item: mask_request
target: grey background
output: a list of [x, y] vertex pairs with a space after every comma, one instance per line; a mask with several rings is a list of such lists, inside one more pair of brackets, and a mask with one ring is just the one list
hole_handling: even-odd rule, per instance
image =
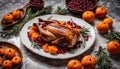
[[[69, 60], [70, 59], [64, 60], [56, 60], [43, 57], [37, 55], [33, 53], [29, 50], [27, 49], [21, 44], [19, 36], [15, 37], [9, 39], [5, 39], [0, 37], [0, 41], [5, 41], [10, 42], [18, 46], [21, 50], [23, 54], [23, 64], [21, 68], [22, 69], [66, 69], [66, 65]], [[98, 6], [103, 6], [107, 8], [108, 12], [107, 17], [109, 17], [113, 19], [113, 29], [117, 31], [120, 31], [119, 28], [120, 30], [120, 0], [101, 0], [98, 2]], [[15, 9], [22, 8], [25, 4], [29, 2], [29, 0], [0, 0], [0, 20], [1, 20], [3, 15], [6, 13], [8, 13]], [[106, 46], [107, 40], [100, 35], [97, 31], [95, 27], [96, 23], [101, 20], [99, 19], [95, 19], [93, 27], [94, 27], [96, 34], [96, 40], [92, 48], [93, 49], [89, 49], [91, 50], [87, 52], [83, 55], [88, 54], [95, 55], [94, 51], [97, 51], [100, 45], [105, 48]], [[45, 2], [45, 6], [50, 5], [52, 5], [53, 9], [56, 9], [58, 5], [59, 6], [65, 8], [65, 0], [42, 0]], [[112, 57], [112, 61], [114, 68], [115, 69], [120, 69], [120, 55], [116, 56], [112, 56], [111, 59]], [[74, 58], [81, 59], [82, 56], [79, 56], [77, 57]], [[1, 26], [0, 29], [2, 28]], [[69, 15], [71, 15], [70, 13]]]

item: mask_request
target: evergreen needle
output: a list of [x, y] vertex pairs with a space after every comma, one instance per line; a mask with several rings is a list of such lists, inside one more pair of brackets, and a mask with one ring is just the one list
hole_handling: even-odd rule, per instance
[[58, 6], [54, 13], [57, 14], [64, 15], [68, 13], [68, 10], [64, 8], [62, 10], [62, 8]]
[[114, 40], [120, 42], [120, 32], [117, 32], [113, 31], [109, 33], [104, 35], [104, 37], [110, 41], [110, 40]]
[[98, 69], [113, 69], [112, 65], [111, 67], [112, 63], [111, 65], [111, 60], [108, 55], [106, 51], [105, 52], [105, 47], [104, 49], [100, 46], [98, 51], [96, 51], [96, 55], [97, 61]]

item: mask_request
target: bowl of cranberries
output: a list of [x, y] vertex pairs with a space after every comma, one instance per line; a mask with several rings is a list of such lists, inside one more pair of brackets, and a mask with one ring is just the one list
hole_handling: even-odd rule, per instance
[[34, 10], [41, 10], [44, 6], [44, 1], [42, 0], [30, 0], [30, 7], [34, 8]]
[[69, 11], [75, 14], [81, 14], [85, 11], [90, 11], [95, 9], [97, 4], [97, 0], [66, 0], [66, 6]]

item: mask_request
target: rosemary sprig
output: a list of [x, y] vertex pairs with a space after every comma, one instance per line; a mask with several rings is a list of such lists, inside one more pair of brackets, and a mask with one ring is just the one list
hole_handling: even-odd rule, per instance
[[19, 33], [26, 22], [36, 17], [37, 16], [39, 16], [45, 14], [50, 14], [52, 10], [52, 7], [50, 6], [48, 6], [39, 11], [37, 11], [34, 13], [33, 13], [31, 8], [28, 8], [25, 18], [19, 23], [8, 29], [9, 30], [0, 31], [0, 36], [4, 38], [10, 38], [10, 37], [19, 35]]
[[[2, 31], [0, 31], [1, 38], [2, 37], [4, 37], [9, 38], [10, 36], [17, 35], [14, 31], [16, 30], [10, 29], [10, 30]], [[13, 33], [14, 33], [14, 34], [13, 35]]]
[[83, 47], [85, 48], [86, 41], [84, 37], [89, 37], [88, 32], [89, 32], [89, 28], [87, 28], [83, 27], [80, 31], [80, 36], [82, 43]]
[[89, 29], [90, 28], [87, 28], [83, 27], [80, 31], [80, 35], [81, 34], [85, 36], [90, 36], [88, 35]]
[[28, 15], [26, 15], [26, 19], [27, 21], [32, 19], [38, 16], [46, 14], [51, 14], [52, 10], [52, 7], [50, 5], [46, 7], [39, 11], [38, 9], [35, 13], [33, 13], [31, 8], [29, 9], [28, 10]]
[[64, 8], [62, 10], [62, 8], [58, 6], [54, 13], [57, 14], [64, 15], [68, 13], [68, 10]]
[[30, 41], [32, 42], [31, 46], [36, 49], [41, 49], [41, 47], [35, 42], [33, 41], [35, 40]]
[[117, 32], [113, 31], [109, 33], [104, 35], [104, 37], [110, 41], [110, 40], [114, 40], [120, 42], [120, 32]]
[[98, 51], [96, 51], [96, 55], [97, 61], [98, 69], [113, 69], [112, 65], [111, 67], [112, 63], [111, 65], [111, 60], [108, 55], [106, 51], [105, 52], [105, 48], [103, 48], [100, 46]]
[[53, 17], [51, 16], [46, 19], [49, 20]]
[[80, 37], [82, 42], [83, 47], [85, 48], [86, 41], [82, 35], [80, 33]]

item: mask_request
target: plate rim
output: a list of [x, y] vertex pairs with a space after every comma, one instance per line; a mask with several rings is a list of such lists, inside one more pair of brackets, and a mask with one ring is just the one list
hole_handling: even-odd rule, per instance
[[[36, 17], [27, 22], [23, 27], [20, 32], [20, 40], [24, 46], [32, 52], [40, 56], [53, 59], [67, 59], [75, 57], [81, 55], [87, 51], [92, 47], [95, 42], [96, 38], [96, 34], [94, 28], [88, 23], [83, 20], [73, 16], [68, 15], [64, 16], [65, 15], [52, 14], [47, 14], [49, 15], [44, 15]], [[57, 16], [70, 17], [75, 18], [79, 20], [82, 20], [83, 21], [91, 27], [94, 32], [94, 37], [93, 42], [89, 48], [81, 53], [82, 54], [78, 54], [74, 56], [61, 58], [55, 57], [48, 57], [42, 54], [42, 55], [33, 50], [29, 47], [24, 44], [21, 38], [22, 38], [21, 35], [22, 30], [27, 23], [34, 20], [34, 19], [42, 17], [46, 17], [44, 16], [54, 16], [52, 17]]]

